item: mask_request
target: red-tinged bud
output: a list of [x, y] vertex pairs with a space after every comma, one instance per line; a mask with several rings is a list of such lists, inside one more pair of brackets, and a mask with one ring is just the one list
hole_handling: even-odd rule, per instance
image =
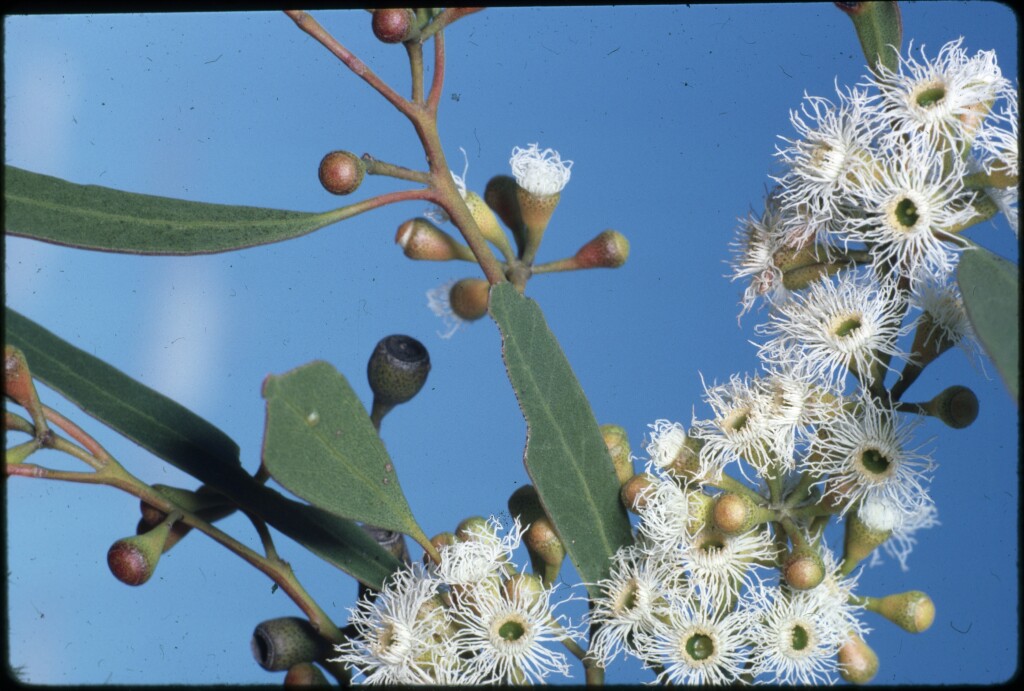
[[322, 659], [329, 653], [330, 647], [326, 640], [321, 637], [307, 620], [295, 617], [283, 617], [262, 622], [255, 628], [251, 642], [251, 648], [254, 658], [261, 667], [268, 671], [283, 671], [305, 662], [310, 662]]
[[634, 474], [630, 445], [627, 434], [624, 428], [618, 425], [606, 424], [600, 427], [601, 433], [613, 463], [620, 486], [629, 480]]
[[328, 686], [330, 685], [325, 676], [318, 667], [308, 661], [294, 665], [289, 668], [284, 680], [284, 684], [285, 688], [316, 686]]
[[6, 345], [4, 351], [4, 393], [21, 406], [34, 413], [33, 408], [38, 402], [38, 398], [32, 377], [24, 354], [17, 347]]
[[850, 636], [840, 649], [837, 656], [839, 664], [839, 671], [843, 679], [851, 683], [860, 684], [867, 684], [876, 676], [879, 666], [879, 661], [876, 653], [859, 635], [851, 631]]
[[610, 229], [602, 232], [579, 249], [575, 255], [575, 262], [579, 268], [616, 268], [625, 263], [629, 254], [629, 242], [621, 233]]
[[465, 321], [472, 321], [480, 319], [486, 314], [489, 297], [489, 284], [486, 280], [478, 278], [464, 278], [452, 285], [449, 295], [449, 303], [454, 314]]
[[915, 590], [897, 594], [893, 594], [882, 598], [873, 598], [868, 602], [867, 609], [880, 614], [906, 631], [913, 633], [919, 633], [925, 631], [933, 624], [935, 616], [935, 605], [931, 598], [924, 592]]
[[547, 516], [541, 516], [532, 522], [523, 534], [522, 541], [526, 546], [532, 558], [540, 559], [544, 565], [557, 569], [561, 565], [566, 555], [566, 550], [553, 525]]
[[726, 535], [738, 535], [749, 531], [757, 525], [775, 519], [774, 512], [756, 503], [746, 495], [727, 492], [720, 495], [715, 499], [712, 514], [713, 523], [720, 532]]
[[324, 188], [329, 192], [336, 195], [346, 195], [355, 191], [360, 185], [365, 174], [365, 163], [353, 153], [346, 151], [333, 151], [324, 156], [319, 167], [319, 179]]
[[785, 581], [793, 588], [799, 590], [809, 590], [818, 586], [824, 578], [825, 572], [824, 562], [819, 554], [813, 548], [797, 548], [790, 553], [783, 562], [782, 575]]
[[625, 482], [620, 489], [620, 497], [625, 507], [632, 513], [637, 514], [645, 507], [646, 503], [647, 490], [658, 482], [655, 477], [647, 473], [638, 473]]
[[107, 559], [109, 568], [116, 578], [127, 585], [136, 586], [141, 585], [151, 578], [162, 554], [173, 523], [169, 518], [148, 532], [116, 541], [108, 551]]
[[459, 259], [469, 261], [476, 261], [472, 251], [449, 234], [424, 218], [414, 218], [402, 224], [396, 232], [395, 242], [401, 246], [405, 255], [413, 260], [444, 261]]
[[404, 8], [385, 8], [374, 10], [372, 20], [372, 27], [374, 35], [381, 41], [385, 43], [398, 43], [407, 41], [415, 37], [418, 33], [418, 26], [415, 13], [412, 9]]

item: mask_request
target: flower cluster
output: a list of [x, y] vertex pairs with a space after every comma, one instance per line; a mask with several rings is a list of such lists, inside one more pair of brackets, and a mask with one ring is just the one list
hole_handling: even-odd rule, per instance
[[[744, 220], [734, 247], [733, 278], [748, 281], [741, 303], [741, 317], [763, 298], [770, 312], [757, 329], [762, 372], [704, 386], [710, 417], [693, 417], [689, 429], [665, 419], [651, 425], [645, 486], [630, 507], [639, 515], [636, 544], [619, 551], [591, 618], [598, 627], [590, 652], [604, 665], [623, 653], [636, 657], [669, 683], [818, 683], [835, 681], [837, 673], [857, 682], [874, 673], [848, 661], [866, 651], [863, 609], [876, 611], [911, 631], [927, 629], [935, 610], [925, 594], [873, 598], [853, 595], [859, 563], [879, 561], [879, 546], [904, 568], [918, 530], [936, 525], [937, 510], [928, 492], [934, 461], [912, 438], [920, 414], [933, 414], [952, 426], [965, 426], [922, 404], [902, 404], [899, 399], [926, 364], [954, 345], [978, 350], [952, 277], [960, 255], [969, 245], [960, 232], [1002, 211], [1017, 232], [1017, 92], [1001, 74], [991, 51], [969, 57], [958, 39], [943, 47], [934, 61], [901, 56], [896, 70], [879, 65], [873, 76], [851, 89], [836, 89], [836, 101], [809, 95], [790, 118], [797, 135], [776, 149], [784, 170], [766, 199], [764, 212]], [[825, 528], [834, 517], [845, 529], [841, 557], [829, 547]], [[879, 603], [894, 598], [917, 607], [913, 624]]]
[[380, 592], [363, 599], [351, 611], [351, 623], [358, 634], [336, 647], [336, 660], [356, 672], [364, 683], [405, 684], [488, 684], [537, 682], [555, 673], [567, 675], [569, 670], [564, 654], [548, 647], [550, 643], [580, 638], [580, 632], [554, 613], [553, 588], [545, 588], [538, 578], [517, 572], [511, 559], [521, 539], [518, 521], [503, 538], [499, 534], [503, 526], [493, 519], [471, 522], [458, 539], [440, 548], [441, 562], [427, 567], [416, 564], [394, 573]]

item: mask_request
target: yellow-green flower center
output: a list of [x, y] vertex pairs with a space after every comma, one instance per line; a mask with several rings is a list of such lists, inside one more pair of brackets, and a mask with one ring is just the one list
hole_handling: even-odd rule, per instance
[[703, 661], [712, 657], [715, 652], [714, 640], [708, 635], [701, 633], [695, 633], [686, 639], [685, 644], [685, 651], [687, 656], [695, 661]]

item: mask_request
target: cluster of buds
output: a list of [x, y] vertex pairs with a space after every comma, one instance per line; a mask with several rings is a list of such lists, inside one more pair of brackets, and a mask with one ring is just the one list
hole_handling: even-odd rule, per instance
[[[622, 234], [614, 230], [605, 230], [581, 247], [573, 256], [545, 263], [535, 263], [536, 255], [564, 188], [570, 178], [572, 161], [563, 161], [557, 152], [532, 144], [526, 149], [515, 147], [510, 160], [513, 176], [499, 175], [489, 181], [482, 196], [468, 189], [462, 176], [453, 174], [457, 189], [481, 234], [502, 256], [501, 264], [507, 278], [520, 288], [535, 274], [598, 268], [616, 268], [625, 263], [629, 253], [629, 243]], [[395, 240], [407, 257], [418, 260], [441, 261], [456, 260], [477, 261], [470, 248], [439, 227], [447, 218], [445, 214], [432, 212], [433, 220], [421, 217], [408, 220], [398, 228]], [[463, 323], [481, 318], [487, 310], [488, 283], [482, 279], [469, 278], [444, 284], [428, 293], [428, 307], [445, 320], [448, 330], [445, 337], [454, 333]], [[502, 228], [499, 217], [509, 231]]]
[[[689, 428], [664, 419], [651, 425], [646, 470], [623, 485], [623, 501], [640, 519], [635, 545], [620, 550], [591, 617], [600, 626], [591, 647], [603, 665], [624, 653], [638, 658], [668, 683], [777, 683], [868, 682], [880, 664], [866, 640], [865, 612], [875, 613], [913, 634], [930, 628], [936, 609], [928, 595], [916, 590], [877, 597], [855, 594], [860, 566], [879, 562], [884, 551], [904, 568], [918, 531], [936, 524], [937, 509], [928, 492], [934, 461], [911, 438], [922, 416], [933, 416], [956, 430], [970, 425], [978, 414], [977, 397], [965, 386], [952, 386], [922, 404], [899, 401], [927, 364], [957, 344], [973, 355], [978, 349], [952, 276], [962, 250], [961, 231], [1002, 211], [1017, 230], [1017, 93], [1001, 75], [991, 51], [969, 57], [955, 40], [933, 62], [901, 57], [895, 71], [882, 66], [858, 88], [838, 92], [838, 103], [810, 95], [791, 119], [799, 135], [777, 151], [785, 167], [760, 216], [745, 220], [737, 243], [733, 278], [748, 280], [740, 316], [764, 298], [770, 311], [767, 322], [757, 326], [762, 372], [703, 387], [711, 417], [694, 417]], [[824, 530], [834, 518], [844, 524], [843, 544], [829, 547]], [[900, 374], [888, 388], [886, 374]]]

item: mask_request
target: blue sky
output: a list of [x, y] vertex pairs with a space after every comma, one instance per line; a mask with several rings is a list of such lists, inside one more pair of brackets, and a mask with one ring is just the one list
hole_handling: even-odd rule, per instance
[[[538, 276], [529, 284], [601, 421], [624, 425], [639, 457], [650, 422], [704, 415], [701, 383], [757, 370], [754, 327], [765, 314], [736, 318], [742, 287], [724, 277], [737, 219], [762, 207], [778, 135], [792, 136], [788, 115], [805, 93], [826, 96], [863, 78], [864, 61], [850, 21], [830, 3], [817, 4], [489, 9], [450, 28], [440, 131], [448, 160], [460, 174], [466, 149], [469, 187], [481, 193], [490, 176], [507, 173], [511, 148], [537, 142], [574, 161], [571, 178], [539, 253], [540, 261], [563, 258], [605, 228], [618, 229], [632, 242], [629, 263], [617, 270]], [[415, 514], [428, 534], [452, 529], [465, 516], [505, 513], [508, 494], [527, 480], [521, 459], [525, 428], [501, 363], [498, 329], [486, 318], [442, 340], [442, 324], [426, 307], [426, 291], [446, 281], [475, 274], [470, 264], [410, 262], [393, 243], [396, 227], [425, 209], [415, 202], [371, 213], [293, 241], [233, 253], [189, 258], [137, 257], [86, 252], [14, 238], [5, 240], [6, 303], [213, 422], [239, 443], [246, 468], [258, 466], [264, 416], [261, 381], [314, 359], [332, 362], [369, 406], [364, 364], [378, 338], [407, 332], [428, 346], [434, 368], [421, 396], [390, 414], [381, 430]], [[281, 13], [22, 16], [5, 17], [5, 162], [68, 180], [201, 201], [319, 211], [339, 205], [315, 179], [319, 159], [331, 149], [347, 149], [410, 167], [424, 166], [417, 140], [404, 119]], [[298, 612], [263, 576], [208, 540], [194, 535], [167, 555], [150, 583], [132, 590], [110, 577], [104, 557], [111, 542], [134, 531], [138, 501], [109, 489], [19, 479], [7, 482], [9, 661], [34, 683], [268, 683], [277, 681], [253, 663], [248, 638], [261, 620]], [[915, 636], [870, 617], [881, 683], [995, 682], [1009, 677], [1017, 666], [1018, 411], [988, 362], [978, 368], [955, 350], [926, 371], [905, 398], [923, 401], [954, 382], [976, 390], [983, 412], [973, 427], [953, 432], [930, 420], [918, 432], [939, 464], [932, 487], [942, 525], [921, 534], [906, 574], [891, 561], [862, 573], [859, 593], [878, 595], [917, 589], [930, 593], [939, 611], [931, 631]], [[1001, 4], [933, 2], [903, 5], [904, 36], [933, 56], [943, 44], [962, 35], [967, 52], [995, 49], [1005, 76], [1017, 80], [1017, 17]], [[314, 12], [327, 29], [400, 91], [408, 90], [404, 50], [375, 41], [364, 11]], [[354, 581], [280, 537], [279, 549], [324, 608], [342, 620], [355, 595]], [[44, 402], [67, 411], [142, 480], [193, 487], [196, 483], [44, 391]], [[1017, 262], [1017, 240], [1003, 219], [971, 230], [972, 239]], [[609, 670], [608, 681], [627, 682], [651, 678], [627, 663]], [[401, 189], [403, 182], [369, 177], [357, 196]], [[221, 524], [229, 532], [254, 541], [246, 520], [234, 516]], [[38, 461], [73, 469], [63, 457], [40, 454]]]

